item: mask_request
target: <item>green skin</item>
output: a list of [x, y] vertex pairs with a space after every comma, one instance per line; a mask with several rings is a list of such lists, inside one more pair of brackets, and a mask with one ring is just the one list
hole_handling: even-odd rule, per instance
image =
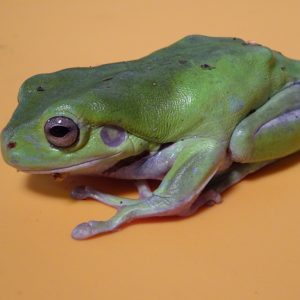
[[[160, 186], [152, 193], [143, 181], [139, 181], [140, 201], [131, 200], [101, 193], [88, 187], [78, 187], [71, 194], [78, 199], [93, 198], [117, 208], [117, 213], [109, 221], [90, 221], [77, 226], [72, 234], [75, 239], [83, 239], [118, 228], [122, 224], [138, 218], [173, 215], [185, 216], [193, 213], [204, 204], [219, 201], [221, 192], [246, 176], [275, 160], [300, 150], [300, 61], [288, 59], [279, 53], [263, 46], [234, 38], [216, 38], [201, 36], [188, 36], [170, 46], [138, 60], [87, 68], [72, 68], [49, 74], [35, 75], [24, 82], [19, 93], [19, 105], [1, 136], [1, 150], [6, 162], [19, 170], [34, 173], [69, 174], [90, 174], [131, 179], [162, 179]], [[45, 133], [46, 121], [56, 116], [68, 117], [78, 126], [80, 133], [76, 143], [68, 147], [52, 146]], [[116, 126], [126, 131], [126, 139], [116, 146], [108, 145], [99, 132], [105, 128], [112, 137], [116, 132], [108, 126]]]

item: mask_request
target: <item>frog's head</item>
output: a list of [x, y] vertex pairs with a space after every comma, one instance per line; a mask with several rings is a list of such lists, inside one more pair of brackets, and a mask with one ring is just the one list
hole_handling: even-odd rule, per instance
[[173, 142], [188, 134], [196, 119], [203, 119], [206, 113], [204, 108], [202, 117], [191, 118], [191, 113], [194, 109], [193, 99], [202, 98], [198, 91], [199, 82], [211, 80], [209, 75], [193, 62], [193, 57], [184, 54], [186, 42], [193, 43], [191, 39], [158, 51], [140, 60], [109, 64], [96, 67], [67, 69], [53, 73], [37, 75], [26, 80], [19, 92], [19, 105], [1, 136], [1, 146], [4, 159], [11, 165], [20, 170], [43, 173], [77, 171], [82, 171], [95, 165], [97, 173], [110, 167], [122, 159], [156, 149], [162, 144]]
[[113, 115], [109, 109], [92, 87], [97, 87], [97, 83], [101, 83], [99, 89], [107, 89], [107, 77], [99, 81], [99, 76], [95, 76], [95, 68], [78, 68], [64, 70], [56, 73], [39, 75], [29, 78], [21, 87], [18, 98], [19, 104], [10, 121], [1, 134], [1, 146], [3, 157], [7, 163], [20, 170], [35, 173], [49, 173], [84, 172], [92, 170], [100, 172], [108, 168], [124, 158], [136, 155], [149, 149], [153, 144], [128, 132], [118, 117]]

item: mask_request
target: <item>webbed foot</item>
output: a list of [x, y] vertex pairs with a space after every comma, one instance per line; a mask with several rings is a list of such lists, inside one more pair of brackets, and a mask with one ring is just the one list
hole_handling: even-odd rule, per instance
[[137, 200], [119, 197], [99, 192], [92, 188], [87, 186], [77, 186], [71, 193], [72, 197], [80, 200], [90, 198], [111, 206], [117, 208], [117, 213], [110, 219], [106, 221], [91, 221], [80, 224], [73, 230], [72, 235], [73, 239], [84, 239], [103, 233], [113, 231], [125, 223], [132, 221], [133, 219], [144, 218], [153, 216], [176, 215], [176, 212], [181, 210], [181, 206], [175, 204], [179, 202], [173, 201], [168, 197], [163, 197], [153, 194], [146, 181], [140, 181], [136, 183], [139, 192], [140, 198]]
[[[135, 219], [158, 216], [179, 215], [183, 208], [183, 201], [174, 201], [174, 199], [167, 197], [162, 197], [157, 195], [153, 195], [149, 197], [138, 200], [123, 199], [124, 204], [116, 203], [115, 197], [111, 198], [110, 195], [101, 194], [102, 197], [101, 202], [113, 204], [118, 208], [116, 214], [110, 219], [106, 221], [91, 221], [80, 224], [73, 230], [72, 235], [73, 239], [86, 239], [99, 234], [113, 231], [120, 227], [122, 224], [127, 223]], [[92, 191], [93, 196], [95, 196], [94, 191]], [[88, 196], [85, 193], [84, 196]]]

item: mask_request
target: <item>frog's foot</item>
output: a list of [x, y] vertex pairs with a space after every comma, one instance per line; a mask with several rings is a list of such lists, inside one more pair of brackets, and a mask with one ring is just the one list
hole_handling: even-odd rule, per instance
[[176, 215], [176, 209], [172, 208], [171, 200], [170, 199], [153, 195], [152, 191], [145, 180], [138, 180], [136, 183], [140, 198], [137, 200], [119, 197], [99, 192], [91, 187], [85, 186], [78, 186], [71, 192], [71, 196], [76, 199], [85, 199], [90, 198], [111, 206], [117, 208], [117, 213], [109, 221], [91, 221], [80, 224], [73, 230], [72, 235], [74, 239], [84, 239], [103, 233], [113, 231], [123, 224], [131, 221], [134, 219], [155, 216], [169, 215], [171, 212]]
[[[118, 198], [123, 200], [122, 206], [114, 202], [119, 200], [110, 197], [106, 198], [107, 194], [103, 199], [103, 193], [102, 196], [101, 202], [113, 204], [117, 204], [113, 206], [118, 207], [117, 213], [110, 219], [106, 221], [91, 221], [80, 224], [73, 230], [72, 235], [73, 239], [86, 239], [99, 234], [113, 231], [120, 227], [123, 224], [130, 222], [135, 219], [159, 216], [180, 215], [183, 210], [186, 210], [185, 203], [191, 199], [184, 199], [177, 201], [169, 197], [164, 197], [152, 194], [152, 196], [142, 199], [140, 201]], [[89, 195], [94, 192], [89, 189]]]
[[207, 206], [213, 206], [213, 205], [222, 203], [222, 198], [220, 194], [216, 191], [212, 189], [205, 191], [201, 194], [199, 196], [196, 200], [187, 210], [182, 212], [180, 215], [180, 216], [185, 217], [190, 216], [197, 212], [200, 208], [206, 205]]

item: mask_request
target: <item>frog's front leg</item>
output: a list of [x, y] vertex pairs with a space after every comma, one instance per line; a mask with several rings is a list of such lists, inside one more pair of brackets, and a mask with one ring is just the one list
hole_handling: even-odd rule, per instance
[[[160, 185], [150, 196], [138, 201], [125, 199], [126, 205], [122, 201], [122, 206], [114, 205], [118, 209], [116, 214], [108, 221], [92, 221], [78, 225], [74, 230], [72, 234], [75, 239], [84, 239], [102, 233], [114, 230], [124, 223], [127, 223], [135, 219], [157, 216], [181, 215], [181, 213], [189, 208], [206, 185], [209, 180], [214, 176], [222, 162], [226, 153], [226, 144], [213, 140], [198, 138], [191, 138], [189, 142], [176, 159], [173, 165], [162, 181]], [[114, 198], [107, 198], [105, 203], [119, 204], [122, 198], [116, 198], [112, 196]]]
[[[71, 195], [74, 199], [81, 200], [90, 198], [108, 205], [116, 208], [120, 208], [125, 206], [137, 204], [137, 200], [130, 199], [116, 196], [100, 192], [88, 186], [78, 186], [72, 190]], [[147, 180], [139, 180], [135, 182], [139, 193], [140, 199], [146, 198], [152, 196], [152, 192], [146, 181]]]
[[262, 106], [242, 121], [236, 128], [233, 133], [230, 143], [230, 147], [233, 161], [244, 163], [258, 162], [276, 159], [290, 154], [300, 150], [300, 81], [289, 84], [271, 98]]

